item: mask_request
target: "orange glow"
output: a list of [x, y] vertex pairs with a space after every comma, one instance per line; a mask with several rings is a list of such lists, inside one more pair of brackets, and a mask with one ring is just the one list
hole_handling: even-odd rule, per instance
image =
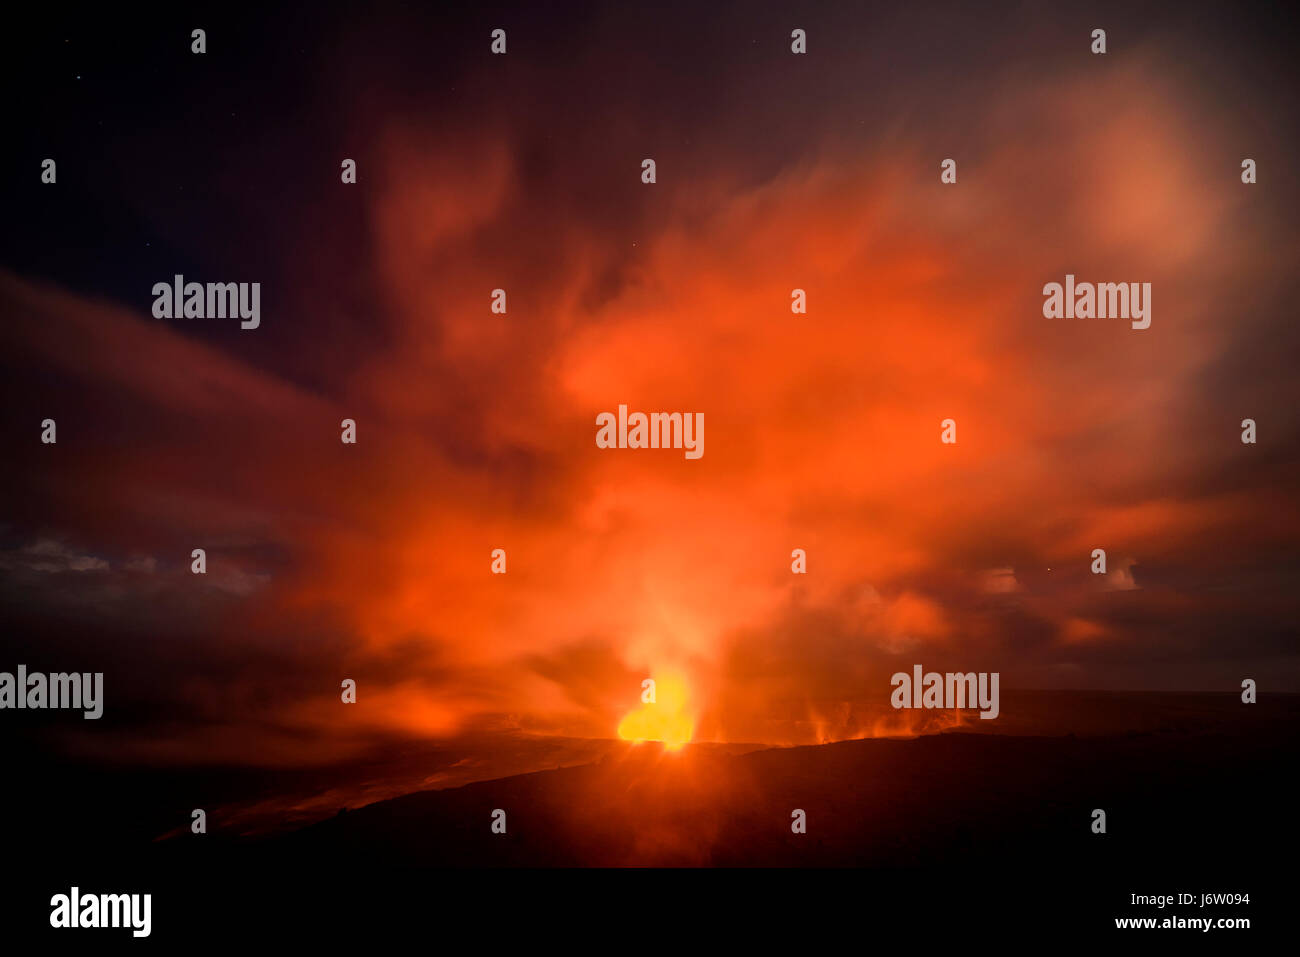
[[644, 703], [623, 718], [618, 727], [618, 736], [622, 739], [636, 742], [649, 741], [661, 741], [667, 750], [678, 750], [691, 740], [694, 729], [694, 718], [685, 710], [688, 697], [685, 682], [675, 676], [667, 676], [656, 679], [656, 699], [654, 703]]
[[[1245, 289], [1286, 289], [1290, 220], [1251, 221], [1262, 250], [1221, 242], [1264, 208], [1213, 159], [1251, 136], [1180, 89], [1160, 60], [1133, 56], [1103, 78], [1090, 68], [981, 99], [971, 125], [991, 130], [975, 179], [941, 187], [931, 142], [817, 135], [747, 166], [748, 151], [682, 143], [677, 187], [642, 188], [620, 142], [596, 142], [590, 166], [531, 150], [512, 111], [497, 130], [473, 112], [434, 134], [395, 116], [373, 130], [363, 258], [345, 229], [317, 228], [287, 250], [283, 288], [303, 291], [291, 312], [329, 318], [329, 335], [286, 321], [272, 340], [153, 319], [142, 293], [119, 305], [0, 269], [0, 308], [27, 321], [0, 323], [0, 357], [37, 390], [12, 421], [42, 421], [41, 387], [67, 379], [66, 407], [87, 436], [98, 414], [133, 439], [130, 454], [76, 445], [96, 469], [94, 505], [43, 446], [27, 442], [5, 492], [25, 515], [62, 515], [64, 544], [0, 541], [0, 574], [56, 617], [75, 575], [82, 603], [148, 643], [202, 624], [204, 669], [151, 650], [138, 655], [179, 668], [172, 682], [204, 730], [173, 739], [141, 731], [130, 744], [152, 760], [311, 764], [349, 758], [374, 742], [510, 733], [578, 739], [792, 745], [993, 725], [967, 714], [890, 708], [890, 675], [921, 661], [939, 671], [1001, 670], [1003, 688], [1184, 686], [1221, 687], [1224, 665], [1174, 636], [1240, 632], [1239, 587], [1261, 617], [1290, 614], [1284, 574], [1245, 577], [1292, 554], [1300, 526], [1278, 458], [1267, 468], [1233, 435], [1240, 418], [1279, 403], [1290, 369], [1262, 381], [1267, 327], [1229, 321]], [[1042, 287], [1078, 267], [1081, 279], [1155, 281], [1153, 326], [1044, 318]], [[598, 448], [596, 416], [625, 402], [631, 409], [704, 414], [704, 453]], [[353, 322], [344, 290], [310, 281], [322, 268], [351, 275], [346, 295], [376, 292], [374, 322]], [[202, 541], [224, 543], [198, 589], [181, 558]], [[337, 425], [350, 415], [362, 423], [360, 446], [343, 446]], [[493, 317], [485, 292], [508, 285], [511, 312]], [[342, 677], [359, 680], [356, 706], [339, 703]], [[1109, 573], [1092, 575], [1089, 553], [1108, 547]], [[793, 288], [807, 290], [809, 315], [790, 313]], [[940, 443], [940, 422], [958, 422], [958, 445]], [[638, 701], [644, 677], [658, 680], [655, 705]], [[494, 549], [508, 552], [508, 574], [493, 574]], [[1238, 387], [1217, 377], [1250, 369]]]

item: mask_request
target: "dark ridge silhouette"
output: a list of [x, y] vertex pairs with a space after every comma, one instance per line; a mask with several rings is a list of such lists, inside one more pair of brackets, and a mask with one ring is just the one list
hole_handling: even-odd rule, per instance
[[[592, 920], [618, 923], [630, 902], [672, 901], [709, 912], [727, 894], [737, 894], [766, 916], [800, 901], [824, 918], [896, 930], [926, 926], [938, 916], [958, 930], [997, 925], [1013, 936], [1039, 927], [1053, 934], [1114, 934], [1114, 917], [1169, 914], [1133, 906], [1131, 894], [1226, 892], [1253, 894], [1248, 909], [1206, 911], [1182, 907], [1183, 916], [1249, 916], [1261, 927], [1282, 927], [1278, 877], [1296, 842], [1290, 784], [1295, 762], [1300, 696], [1272, 696], [1251, 707], [1219, 694], [1197, 708], [1186, 695], [1148, 705], [1167, 716], [1121, 733], [1039, 736], [957, 732], [906, 739], [872, 739], [744, 752], [698, 745], [670, 754], [657, 745], [623, 746], [596, 761], [401, 796], [341, 812], [337, 804], [317, 824], [268, 836], [242, 836], [215, 820], [204, 836], [184, 832], [163, 840], [151, 815], [181, 799], [111, 786], [116, 777], [50, 778], [80, 803], [17, 804], [8, 796], [6, 847], [25, 877], [0, 910], [27, 933], [47, 932], [50, 896], [71, 887], [152, 892], [158, 939], [243, 937], [260, 924], [331, 935], [359, 927], [369, 934], [377, 917], [418, 922], [430, 906], [465, 926], [497, 927], [504, 912], [522, 929], [552, 920], [558, 908], [581, 906]], [[761, 935], [783, 930], [801, 940], [808, 923], [764, 919]], [[806, 811], [807, 834], [791, 833], [791, 811]], [[1107, 812], [1107, 834], [1091, 833], [1094, 808]], [[491, 833], [493, 810], [506, 811], [506, 834]], [[654, 866], [695, 868], [690, 873], [649, 870]], [[566, 868], [538, 878], [535, 867]]]
[[[262, 850], [299, 864], [342, 859], [400, 866], [930, 866], [946, 861], [1059, 868], [1138, 865], [1147, 860], [1194, 865], [1232, 861], [1234, 872], [1275, 841], [1282, 814], [1281, 781], [1294, 756], [1295, 713], [1289, 712], [1273, 722], [1242, 720], [1219, 730], [1188, 728], [1095, 737], [1030, 737], [952, 733], [909, 739], [872, 739], [732, 755], [691, 748], [672, 754], [653, 744], [585, 766], [527, 774], [381, 801], [271, 841]], [[1107, 834], [1092, 834], [1092, 811], [1106, 811]], [[806, 812], [807, 834], [791, 833], [792, 811]], [[506, 834], [491, 833], [492, 811], [506, 811]]]

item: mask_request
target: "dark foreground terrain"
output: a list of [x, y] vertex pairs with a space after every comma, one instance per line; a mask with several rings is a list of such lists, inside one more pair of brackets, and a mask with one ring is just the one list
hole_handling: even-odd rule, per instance
[[[738, 756], [663, 752], [655, 745], [587, 766], [542, 772], [401, 797], [349, 812], [267, 844], [265, 852], [283, 860], [351, 860], [414, 866], [932, 866], [962, 858], [973, 871], [1010, 862], [1048, 870], [1068, 863], [1129, 868], [1154, 859], [1191, 865], [1214, 859], [1237, 870], [1276, 840], [1283, 810], [1278, 739], [1220, 734], [1137, 734], [1112, 738], [1013, 737], [952, 733], [908, 740], [872, 739], [801, 748], [766, 750]], [[791, 833], [792, 811], [806, 812], [807, 834]], [[1092, 810], [1105, 810], [1107, 833], [1092, 834]], [[492, 812], [505, 810], [506, 834], [491, 832]]]
[[[386, 902], [409, 895], [463, 912], [503, 898], [540, 909], [605, 898], [619, 906], [663, 899], [699, 904], [724, 891], [814, 902], [849, 893], [878, 921], [904, 920], [919, 907], [950, 913], [961, 907], [1001, 921], [1050, 920], [1099, 933], [1114, 917], [1161, 913], [1132, 907], [1131, 894], [1249, 892], [1257, 920], [1280, 901], [1282, 873], [1293, 868], [1297, 702], [1285, 696], [1249, 708], [1218, 698], [1209, 709], [1179, 707], [1144, 729], [1118, 733], [1025, 736], [955, 732], [909, 739], [874, 739], [736, 753], [696, 746], [671, 754], [655, 744], [621, 748], [591, 763], [415, 793], [346, 811], [296, 831], [260, 837], [184, 833], [162, 841], [127, 838], [96, 812], [98, 794], [82, 794], [83, 813], [37, 828], [12, 817], [5, 843], [30, 878], [0, 906], [5, 925], [39, 926], [48, 919], [50, 895], [69, 888], [152, 891], [159, 932], [199, 926], [229, 930], [235, 913], [273, 924], [285, 913], [310, 914], [324, 926], [370, 912], [367, 894]], [[812, 869], [764, 878], [734, 871], [694, 874], [500, 872], [497, 868], [662, 866]], [[1093, 809], [1106, 813], [1106, 834], [1092, 833]], [[806, 813], [807, 834], [790, 830], [795, 809]], [[506, 833], [491, 831], [496, 810], [505, 811]], [[863, 868], [842, 878], [823, 869]], [[28, 822], [44, 820], [37, 809], [26, 808]]]

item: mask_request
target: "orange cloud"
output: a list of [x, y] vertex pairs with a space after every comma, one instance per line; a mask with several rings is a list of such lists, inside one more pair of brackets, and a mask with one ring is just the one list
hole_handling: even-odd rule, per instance
[[[367, 241], [355, 258], [377, 292], [364, 352], [321, 388], [269, 370], [243, 338], [215, 343], [128, 309], [4, 275], [0, 299], [25, 321], [5, 325], [2, 343], [15, 359], [75, 380], [85, 407], [120, 408], [124, 396], [156, 418], [132, 425], [130, 452], [85, 451], [71, 412], [56, 453], [80, 458], [76, 480], [47, 464], [49, 485], [22, 489], [26, 502], [56, 501], [87, 543], [174, 556], [211, 541], [219, 565], [265, 584], [218, 619], [228, 635], [255, 635], [303, 679], [288, 695], [231, 665], [249, 713], [290, 733], [327, 729], [440, 737], [484, 725], [588, 736], [790, 742], [907, 731], [878, 710], [898, 662], [1006, 672], [1005, 684], [1034, 684], [1067, 673], [1107, 683], [1124, 662], [1074, 657], [1113, 644], [1131, 650], [1153, 640], [1121, 589], [1099, 594], [1086, 570], [1092, 547], [1115, 549], [1115, 580], [1144, 592], [1156, 621], [1195, 621], [1201, 586], [1180, 588], [1183, 552], [1246, 526], [1272, 549], [1296, 531], [1294, 513], [1264, 519], [1280, 493], [1230, 486], [1235, 425], [1198, 418], [1207, 365], [1233, 340], [1231, 271], [1274, 284], [1286, 275], [1281, 262], [1224, 250], [1218, 238], [1234, 204], [1202, 148], [1221, 132], [1184, 107], [1188, 97], [1150, 65], [1008, 94], [988, 109], [989, 151], [944, 189], [926, 147], [895, 141], [866, 150], [830, 140], [764, 177], [723, 167], [685, 189], [665, 181], [627, 201], [648, 207], [624, 232], [590, 212], [558, 215], [577, 199], [549, 194], [506, 136], [428, 141], [397, 125], [378, 139]], [[1040, 286], [1069, 272], [1155, 283], [1153, 326], [1043, 319]], [[705, 455], [596, 448], [595, 416], [618, 407], [704, 413]], [[691, 694], [691, 707], [646, 713], [639, 704], [641, 678], [675, 674]], [[342, 719], [336, 689], [346, 675], [359, 680], [359, 704]], [[358, 419], [358, 446], [337, 442], [341, 417]], [[790, 314], [791, 289], [808, 290], [808, 315]], [[939, 443], [941, 419], [957, 420], [958, 444]], [[166, 578], [179, 603], [196, 600], [184, 579]], [[488, 311], [492, 289], [507, 289], [507, 315]], [[807, 550], [807, 575], [791, 573], [791, 549]], [[490, 574], [490, 552], [507, 551], [508, 573]]]

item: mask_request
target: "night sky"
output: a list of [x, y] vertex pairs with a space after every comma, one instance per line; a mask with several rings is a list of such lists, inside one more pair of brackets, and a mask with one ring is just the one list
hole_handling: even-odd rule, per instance
[[[47, 5], [3, 39], [8, 83], [1, 280], [0, 670], [104, 671], [105, 719], [43, 722], [62, 748], [132, 761], [290, 766], [356, 753], [379, 740], [445, 738], [488, 729], [610, 739], [651, 675], [679, 687], [697, 741], [806, 743], [872, 734], [896, 670], [1000, 671], [1004, 688], [1235, 692], [1247, 676], [1271, 691], [1298, 691], [1300, 419], [1297, 415], [1296, 74], [1292, 23], [1269, 5], [819, 4], [494, 5], [469, 12], [348, 4], [233, 15], [218, 8], [87, 16]], [[594, 417], [619, 407], [705, 413], [705, 454], [597, 449]], [[1043, 318], [1042, 287], [1070, 273], [1081, 281], [1152, 282], [1152, 324]], [[262, 322], [153, 318], [151, 287], [178, 274], [197, 282], [260, 282]], [[808, 315], [790, 314], [791, 289], [807, 289]], [[340, 705], [339, 682], [357, 680], [358, 705]], [[940, 161], [957, 159], [958, 183], [940, 184]], [[508, 54], [489, 53], [495, 27], [508, 30]], [[808, 54], [790, 53], [792, 28], [807, 30]], [[339, 442], [341, 419], [356, 419], [357, 445]], [[1093, 28], [1107, 29], [1107, 55], [1089, 52]], [[508, 574], [490, 573], [492, 549], [508, 551]], [[1107, 575], [1089, 572], [1093, 548], [1107, 550]], [[196, 547], [207, 549], [207, 576], [189, 573]], [[1258, 444], [1241, 443], [1241, 419], [1258, 422]], [[492, 289], [508, 290], [507, 314], [490, 312]], [[791, 574], [793, 548], [807, 550], [808, 574]], [[39, 442], [45, 417], [57, 420], [57, 445]], [[938, 441], [946, 417], [957, 420], [957, 445]], [[189, 52], [194, 27], [207, 30], [207, 53]], [[1258, 184], [1240, 182], [1245, 157], [1258, 162]], [[357, 161], [357, 184], [340, 182], [343, 159]], [[57, 160], [57, 183], [40, 182], [44, 158]], [[657, 161], [657, 183], [640, 182], [645, 157]]]

